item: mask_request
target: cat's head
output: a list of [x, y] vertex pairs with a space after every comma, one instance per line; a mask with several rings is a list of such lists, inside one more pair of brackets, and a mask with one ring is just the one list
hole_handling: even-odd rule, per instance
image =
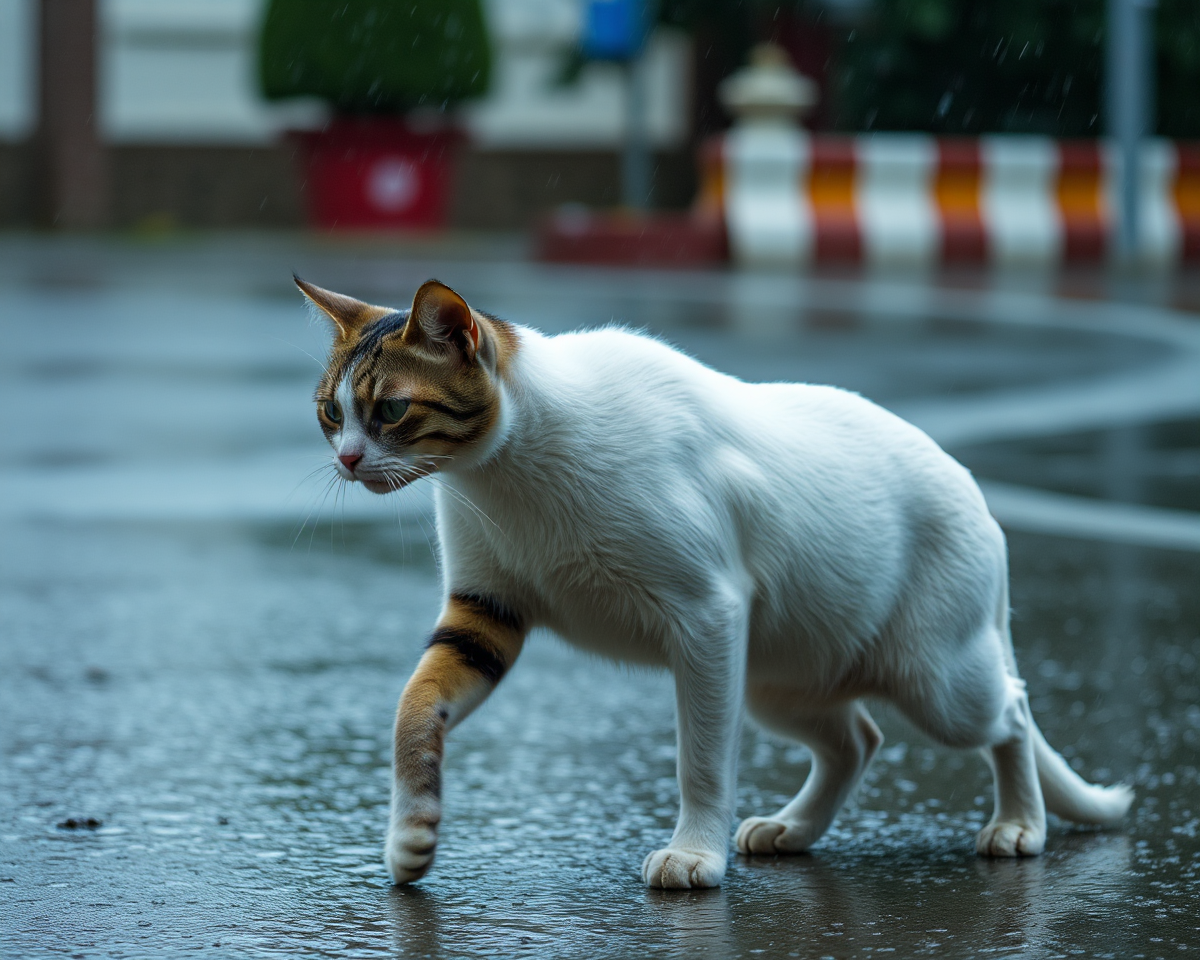
[[495, 444], [503, 419], [502, 373], [517, 347], [515, 332], [507, 323], [473, 310], [455, 291], [432, 279], [419, 287], [410, 309], [400, 310], [372, 305], [312, 285], [296, 277], [296, 284], [316, 309], [333, 324], [334, 340], [326, 370], [315, 392], [318, 421], [334, 452], [335, 467], [342, 479], [359, 481], [374, 493], [386, 493], [439, 470], [479, 462]]

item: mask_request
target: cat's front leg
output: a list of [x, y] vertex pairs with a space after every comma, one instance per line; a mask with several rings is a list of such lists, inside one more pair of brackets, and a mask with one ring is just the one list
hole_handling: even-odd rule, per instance
[[643, 881], [653, 888], [702, 888], [719, 886], [727, 865], [730, 826], [735, 804], [737, 757], [742, 717], [747, 635], [747, 622], [743, 605], [737, 600], [714, 604], [704, 622], [697, 625], [672, 664], [676, 687], [678, 738], [677, 773], [681, 799], [680, 817], [668, 847], [648, 854], [642, 866]]
[[394, 884], [416, 881], [427, 872], [433, 861], [441, 813], [440, 790], [444, 735], [484, 700], [519, 655], [526, 631], [520, 616], [493, 598], [464, 593], [452, 593], [417, 667], [404, 690], [398, 706], [394, 737], [394, 771], [390, 823], [385, 848], [385, 861]]

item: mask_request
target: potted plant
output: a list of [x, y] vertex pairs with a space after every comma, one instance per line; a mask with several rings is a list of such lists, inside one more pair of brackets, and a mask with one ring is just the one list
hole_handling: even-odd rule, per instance
[[309, 207], [316, 225], [328, 228], [429, 228], [444, 223], [454, 152], [462, 134], [445, 118], [457, 102], [485, 94], [489, 83], [491, 58], [480, 0], [405, 0], [404, 4], [377, 0], [269, 0], [260, 36], [260, 84], [266, 98], [318, 97], [329, 103], [335, 115], [322, 131], [299, 133]]

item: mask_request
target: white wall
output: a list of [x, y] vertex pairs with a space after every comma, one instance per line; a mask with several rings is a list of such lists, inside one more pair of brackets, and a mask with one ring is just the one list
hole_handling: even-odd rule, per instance
[[36, 51], [34, 30], [35, 0], [0, 0], [0, 140], [20, 140], [32, 133], [35, 122], [35, 89]]
[[258, 95], [256, 77], [256, 40], [262, 0], [101, 0], [102, 45], [101, 70], [101, 128], [112, 142], [254, 143], [271, 141], [284, 127], [320, 125], [325, 112], [321, 104], [268, 104]]
[[[321, 103], [268, 104], [256, 93], [256, 36], [264, 0], [101, 0], [100, 118], [103, 134], [112, 142], [167, 143], [267, 143], [288, 126], [319, 126], [327, 112]], [[576, 85], [557, 89], [552, 81], [577, 37], [582, 19], [582, 0], [484, 0], [495, 53], [492, 93], [463, 111], [467, 125], [480, 145], [503, 148], [564, 148], [617, 146], [624, 128], [624, 79], [618, 67], [600, 64], [587, 66]], [[32, 131], [35, 118], [35, 0], [0, 0], [0, 139], [21, 139]], [[651, 141], [662, 147], [680, 142], [686, 132], [687, 42], [678, 35], [657, 35], [646, 60], [648, 88], [647, 120]]]
[[[580, 0], [488, 0], [485, 7], [495, 50], [492, 89], [487, 99], [466, 109], [468, 124], [479, 143], [499, 147], [601, 147], [618, 145], [625, 129], [624, 80], [620, 66], [605, 64], [588, 64], [576, 84], [560, 88], [553, 82], [581, 29], [582, 7]], [[660, 32], [651, 43], [646, 59], [648, 97], [646, 122], [651, 141], [660, 147], [679, 143], [687, 133], [687, 106], [688, 43], [682, 35]]]

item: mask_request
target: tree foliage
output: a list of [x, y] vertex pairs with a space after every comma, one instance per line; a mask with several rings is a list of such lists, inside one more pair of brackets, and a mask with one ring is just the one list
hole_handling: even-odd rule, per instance
[[[704, 38], [697, 56], [717, 56], [733, 69], [743, 63], [750, 44], [774, 38], [781, 25], [803, 22], [834, 36], [824, 115], [831, 126], [845, 131], [903, 130], [966, 135], [986, 133], [1035, 133], [1066, 137], [1102, 136], [1105, 132], [1104, 99], [1107, 0], [871, 0], [851, 7], [812, 0], [659, 0], [660, 18]], [[1159, 134], [1178, 138], [1200, 137], [1200, 0], [1160, 0], [1150, 14], [1155, 45], [1155, 115]], [[837, 10], [853, 12], [838, 20]]]
[[1159, 0], [1157, 12], [1157, 68], [1156, 72], [1157, 94], [1157, 125], [1159, 132], [1166, 136], [1200, 138], [1200, 5], [1194, 0]]
[[[1101, 136], [1105, 131], [1103, 96], [1106, 49], [1106, 3], [1102, 0], [877, 0], [864, 20], [846, 33], [835, 76], [835, 124], [842, 129], [918, 130], [947, 134], [1017, 132], [1072, 137]], [[1193, 0], [1161, 0], [1153, 19], [1156, 51], [1156, 112], [1158, 133], [1178, 137], [1200, 136], [1200, 109], [1195, 101], [1200, 82], [1200, 6]]]
[[260, 37], [260, 84], [269, 100], [308, 95], [323, 98], [345, 113], [395, 113], [421, 105], [441, 107], [486, 93], [492, 62], [480, 0], [269, 0]]

